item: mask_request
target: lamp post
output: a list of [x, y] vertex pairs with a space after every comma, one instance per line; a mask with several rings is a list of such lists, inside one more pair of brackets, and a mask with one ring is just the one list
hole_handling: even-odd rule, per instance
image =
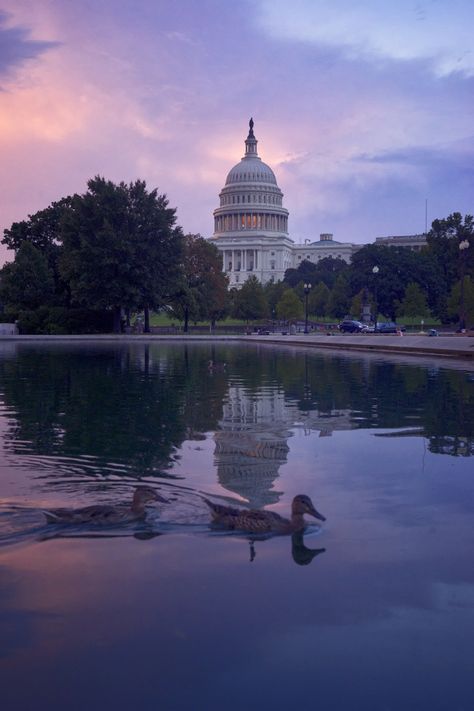
[[470, 246], [468, 240], [463, 240], [459, 243], [460, 265], [460, 331], [464, 334], [466, 327], [465, 304], [464, 289], [465, 258], [465, 252]]
[[376, 264], [372, 270], [372, 272], [375, 278], [374, 281], [374, 295], [375, 303], [374, 326], [374, 333], [376, 333], [377, 327], [378, 302], [377, 299], [377, 276], [379, 272], [379, 268]]
[[309, 282], [304, 284], [303, 286], [305, 298], [305, 326], [304, 333], [307, 334], [308, 332], [308, 296], [313, 285]]

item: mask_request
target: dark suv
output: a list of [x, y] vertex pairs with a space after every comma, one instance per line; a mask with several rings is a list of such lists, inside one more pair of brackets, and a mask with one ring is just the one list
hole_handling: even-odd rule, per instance
[[339, 330], [342, 332], [350, 332], [348, 333], [360, 332], [364, 330], [364, 325], [360, 321], [354, 320], [343, 320], [339, 325]]
[[375, 331], [376, 333], [395, 334], [400, 331], [404, 332], [407, 329], [403, 326], [398, 326], [393, 322], [378, 322]]

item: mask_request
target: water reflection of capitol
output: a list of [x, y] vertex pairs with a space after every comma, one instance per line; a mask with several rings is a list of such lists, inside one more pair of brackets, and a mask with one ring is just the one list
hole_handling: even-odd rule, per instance
[[253, 393], [238, 385], [230, 385], [223, 407], [223, 415], [215, 435], [215, 463], [220, 484], [226, 489], [246, 499], [252, 507], [260, 507], [277, 502], [281, 493], [274, 486], [281, 466], [286, 463], [289, 450], [288, 439], [293, 436], [293, 429], [298, 426], [308, 432], [319, 431], [319, 436], [330, 436], [334, 430], [346, 430], [354, 428], [349, 410], [337, 411], [322, 414], [316, 409], [302, 410], [297, 403], [286, 398], [283, 390], [270, 388]]

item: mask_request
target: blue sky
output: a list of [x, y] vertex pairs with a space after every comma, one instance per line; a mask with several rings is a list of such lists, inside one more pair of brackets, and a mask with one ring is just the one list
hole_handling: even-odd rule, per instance
[[469, 0], [398, 1], [352, 0], [233, 0], [0, 0], [0, 136], [2, 159], [0, 166], [0, 229], [67, 194], [85, 191], [87, 180], [98, 173], [115, 181], [142, 178], [168, 196], [185, 231], [212, 235], [212, 213], [229, 169], [242, 158], [249, 117], [254, 118], [260, 156], [273, 167], [290, 213], [289, 233], [296, 242], [330, 231], [339, 241], [368, 242], [381, 235], [423, 232], [427, 199], [429, 221], [454, 211], [473, 213], [474, 177], [474, 54], [471, 35], [474, 24], [474, 4]]

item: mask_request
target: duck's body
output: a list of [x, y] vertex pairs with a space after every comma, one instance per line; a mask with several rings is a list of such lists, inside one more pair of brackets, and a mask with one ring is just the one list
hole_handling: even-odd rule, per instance
[[208, 364], [208, 370], [210, 373], [214, 372], [225, 371], [227, 364], [224, 362], [217, 362], [209, 359]]
[[131, 505], [95, 505], [74, 509], [66, 508], [43, 510], [48, 523], [59, 524], [80, 524], [103, 525], [117, 525], [139, 520], [144, 518], [146, 513], [146, 504], [152, 501], [167, 502], [152, 487], [146, 486], [136, 487]]
[[258, 534], [268, 534], [272, 533], [283, 534], [288, 534], [304, 530], [306, 523], [304, 519], [304, 514], [309, 514], [324, 522], [325, 518], [316, 510], [309, 497], [305, 495], [298, 495], [293, 500], [291, 518], [287, 519], [274, 512], [262, 510], [246, 509], [240, 509], [221, 505], [204, 498], [211, 511], [213, 522], [217, 526], [229, 529]]

